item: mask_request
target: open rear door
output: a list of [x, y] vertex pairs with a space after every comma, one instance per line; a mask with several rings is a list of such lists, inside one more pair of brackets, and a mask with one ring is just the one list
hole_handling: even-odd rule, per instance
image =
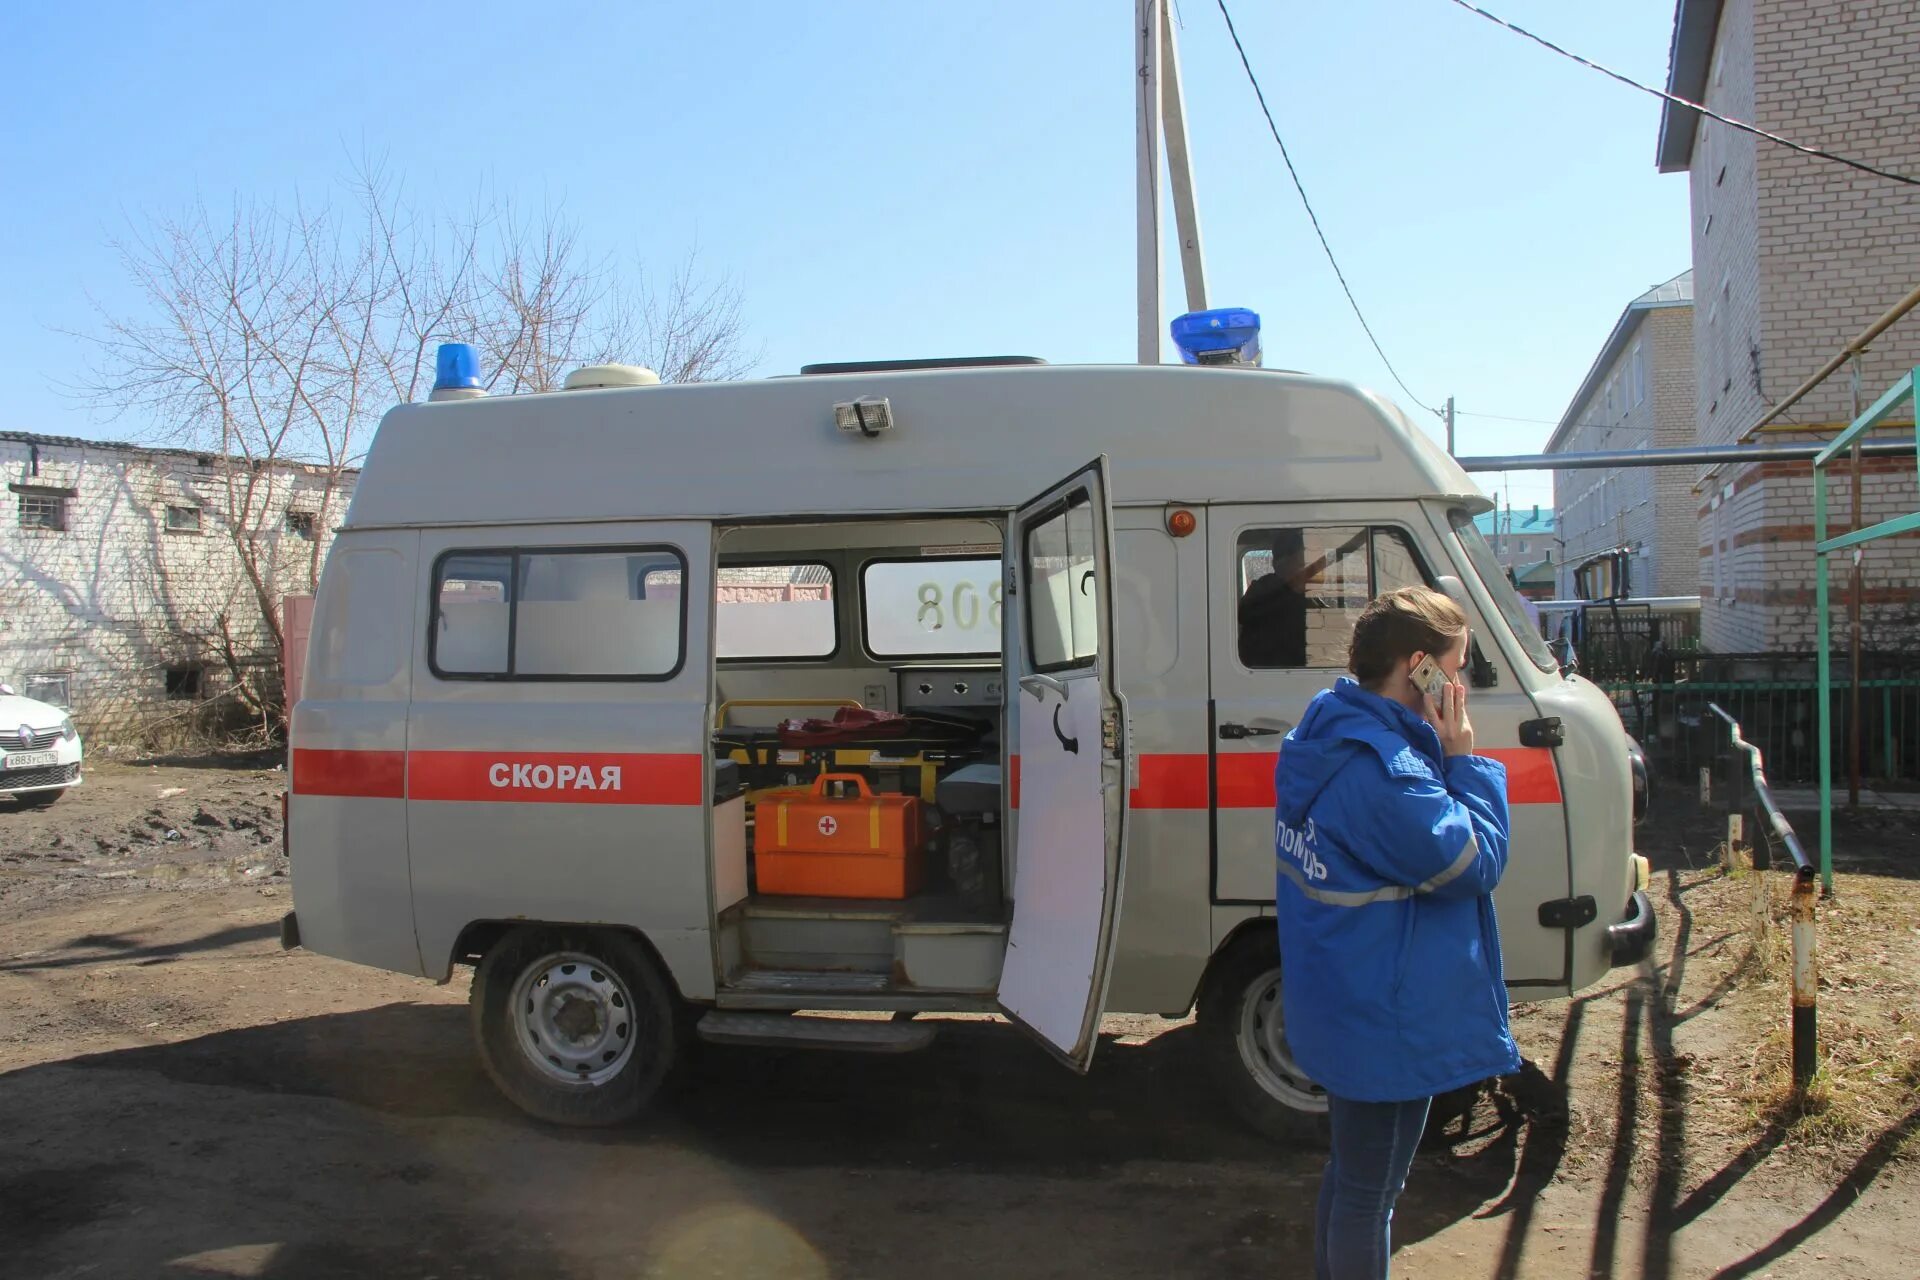
[[1013, 795], [1018, 808], [1012, 923], [998, 994], [1001, 1008], [1077, 1071], [1086, 1072], [1094, 1051], [1106, 991], [1123, 875], [1128, 750], [1125, 712], [1113, 679], [1112, 522], [1104, 456], [1020, 509], [1009, 526], [1005, 557], [1009, 609], [1004, 611], [1011, 709], [1019, 721]]

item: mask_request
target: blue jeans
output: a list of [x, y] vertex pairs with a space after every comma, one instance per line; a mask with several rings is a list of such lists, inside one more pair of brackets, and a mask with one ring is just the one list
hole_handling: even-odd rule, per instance
[[1387, 1280], [1391, 1252], [1390, 1227], [1396, 1200], [1403, 1188], [1428, 1115], [1431, 1098], [1385, 1103], [1353, 1101], [1329, 1095], [1332, 1143], [1317, 1202], [1315, 1242], [1315, 1280]]

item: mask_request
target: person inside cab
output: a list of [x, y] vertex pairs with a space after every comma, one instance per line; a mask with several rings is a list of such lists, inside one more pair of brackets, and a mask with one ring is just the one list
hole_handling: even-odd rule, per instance
[[1277, 903], [1284, 1023], [1293, 1058], [1328, 1091], [1332, 1144], [1316, 1208], [1315, 1275], [1322, 1280], [1374, 1280], [1388, 1275], [1391, 1220], [1434, 1096], [1519, 1069], [1519, 1056], [1510, 1032], [1492, 895], [1507, 861], [1509, 824], [1505, 767], [1476, 754], [1462, 671], [1470, 648], [1467, 618], [1450, 598], [1422, 586], [1385, 592], [1361, 611], [1349, 645], [1349, 677], [1317, 695], [1283, 743], [1276, 771]]
[[1301, 529], [1282, 529], [1273, 531], [1271, 549], [1271, 571], [1254, 578], [1245, 589], [1239, 605], [1239, 652], [1242, 663], [1251, 669], [1303, 667], [1307, 665], [1307, 590], [1311, 574]]

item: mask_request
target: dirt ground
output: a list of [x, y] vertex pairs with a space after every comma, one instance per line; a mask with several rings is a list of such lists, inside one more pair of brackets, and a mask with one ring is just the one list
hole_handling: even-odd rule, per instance
[[[493, 1092], [468, 1045], [463, 978], [446, 987], [279, 949], [277, 921], [291, 903], [279, 843], [280, 772], [260, 760], [209, 767], [96, 766], [83, 786], [43, 812], [0, 804], [0, 1277], [796, 1277], [1266, 1277], [1306, 1274], [1319, 1156], [1268, 1145], [1234, 1128], [1200, 1081], [1189, 1024], [1113, 1018], [1090, 1077], [1072, 1077], [1004, 1025], [953, 1020], [928, 1052], [896, 1058], [708, 1050], [697, 1075], [648, 1123], [608, 1133], [561, 1132], [522, 1118]], [[1905, 1277], [1920, 1275], [1910, 1224], [1920, 1206], [1920, 1070], [1907, 1016], [1920, 1007], [1919, 859], [1910, 818], [1843, 823], [1840, 898], [1822, 909], [1830, 1065], [1812, 1106], [1786, 1107], [1782, 876], [1714, 868], [1718, 823], [1679, 797], [1640, 830], [1655, 864], [1662, 933], [1654, 961], [1574, 1000], [1517, 1007], [1514, 1025], [1529, 1063], [1419, 1157], [1396, 1226], [1396, 1276]]]

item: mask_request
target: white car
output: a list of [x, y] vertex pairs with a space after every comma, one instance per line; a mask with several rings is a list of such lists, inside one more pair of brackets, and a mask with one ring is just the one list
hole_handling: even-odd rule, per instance
[[55, 801], [66, 789], [80, 783], [83, 745], [71, 717], [55, 705], [17, 695], [12, 687], [0, 681], [0, 794], [9, 793], [23, 807], [43, 807]]

